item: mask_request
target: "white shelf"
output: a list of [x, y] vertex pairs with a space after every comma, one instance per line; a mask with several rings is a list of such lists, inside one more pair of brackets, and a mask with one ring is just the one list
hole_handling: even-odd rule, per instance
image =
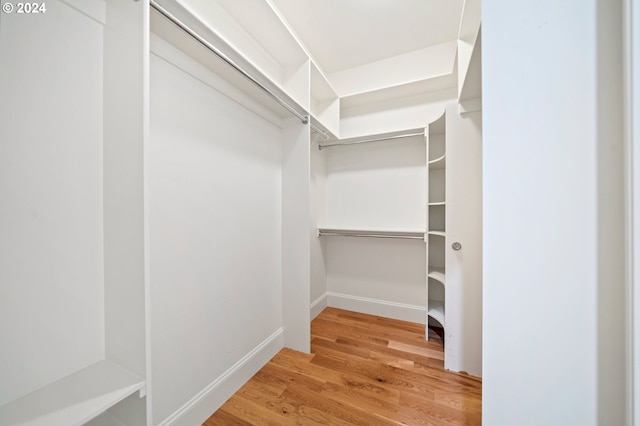
[[428, 231], [429, 236], [430, 235], [434, 235], [438, 236], [445, 237], [445, 233], [444, 231], [440, 231], [432, 230], [433, 231]]
[[428, 309], [427, 314], [431, 317], [436, 320], [445, 328], [445, 322], [444, 301], [434, 300], [429, 299], [428, 302]]
[[444, 268], [437, 267], [433, 267], [429, 267], [428, 277], [436, 280], [440, 282], [444, 285], [445, 285], [445, 273]]
[[307, 65], [309, 58], [302, 47], [291, 33], [279, 15], [268, 2], [260, 0], [246, 0], [241, 2], [234, 0], [211, 0], [206, 2], [200, 2], [207, 8], [197, 9], [197, 2], [190, 2], [190, 7], [199, 17], [225, 40], [230, 46], [254, 65], [259, 72], [265, 75], [283, 91], [305, 109], [309, 109], [309, 88], [308, 83], [309, 69]]
[[145, 384], [144, 380], [127, 370], [108, 360], [103, 360], [5, 405], [0, 408], [0, 424], [4, 426], [22, 426], [81, 425], [96, 417], [125, 398], [144, 388]]
[[445, 168], [446, 164], [446, 154], [445, 154], [441, 156], [428, 162], [429, 167], [433, 169], [441, 169]]
[[388, 238], [417, 239], [424, 241], [425, 234], [425, 230], [407, 230], [375, 229], [356, 229], [334, 228], [318, 228], [318, 236], [336, 236], [359, 237]]
[[[249, 0], [241, 2], [229, 0], [212, 0], [208, 2], [191, 2], [188, 6], [182, 2], [162, 2], [162, 8], [189, 28], [207, 43], [213, 46], [237, 66], [245, 71], [260, 84], [275, 94], [301, 115], [307, 115], [309, 108], [309, 58], [268, 3], [258, 0]], [[193, 58], [283, 118], [289, 117], [290, 113], [261, 89], [209, 51], [158, 13], [152, 11], [150, 18], [152, 32]]]
[[445, 206], [445, 201], [442, 201], [438, 202], [429, 202], [428, 205], [431, 206]]
[[455, 73], [451, 72], [422, 79], [395, 84], [388, 86], [364, 91], [356, 93], [341, 94], [341, 106], [346, 109], [354, 108], [372, 104], [378, 104], [412, 96], [421, 93], [430, 93], [455, 88], [457, 84], [457, 78]]

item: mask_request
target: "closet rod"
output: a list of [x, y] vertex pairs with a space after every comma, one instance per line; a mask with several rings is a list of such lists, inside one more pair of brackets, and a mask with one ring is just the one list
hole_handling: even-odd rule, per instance
[[317, 236], [332, 236], [355, 237], [382, 238], [405, 239], [412, 239], [425, 240], [423, 235], [394, 235], [387, 234], [365, 233], [349, 233], [335, 232], [319, 231]]
[[255, 85], [262, 90], [274, 100], [296, 117], [301, 120], [302, 124], [308, 124], [309, 120], [307, 116], [301, 114], [281, 98], [239, 66], [222, 52], [191, 29], [185, 24], [161, 6], [155, 0], [150, 0], [150, 6], [167, 19], [225, 62], [227, 64], [246, 78]]
[[319, 145], [319, 149], [336, 146], [343, 146], [360, 144], [376, 142], [381, 141], [398, 139], [417, 136], [424, 136], [423, 132], [418, 133], [413, 133], [393, 136], [383, 137], [345, 143], [337, 143], [331, 144]]

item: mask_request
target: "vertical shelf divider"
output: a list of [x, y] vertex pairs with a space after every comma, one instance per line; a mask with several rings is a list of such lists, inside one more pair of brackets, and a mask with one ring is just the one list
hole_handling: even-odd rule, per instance
[[425, 135], [427, 143], [427, 176], [428, 200], [426, 221], [427, 225], [426, 247], [427, 265], [426, 292], [427, 296], [426, 307], [427, 326], [425, 331], [427, 341], [429, 332], [429, 319], [437, 321], [444, 329], [446, 325], [446, 288], [445, 281], [446, 273], [445, 269], [446, 225], [445, 221], [446, 197], [446, 184], [445, 177], [446, 157], [445, 114], [431, 123]]

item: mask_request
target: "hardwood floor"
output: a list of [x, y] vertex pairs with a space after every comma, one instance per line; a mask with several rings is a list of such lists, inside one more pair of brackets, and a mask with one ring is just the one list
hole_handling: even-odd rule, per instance
[[424, 326], [417, 324], [330, 308], [326, 308], [311, 324], [311, 355], [287, 349], [282, 350], [216, 412], [203, 425], [211, 426], [256, 425], [360, 425], [364, 426], [385, 425], [431, 425], [435, 426], [466, 425], [473, 426], [481, 424], [481, 379], [464, 374], [452, 373], [444, 370], [442, 340], [431, 329], [429, 342], [424, 341]]

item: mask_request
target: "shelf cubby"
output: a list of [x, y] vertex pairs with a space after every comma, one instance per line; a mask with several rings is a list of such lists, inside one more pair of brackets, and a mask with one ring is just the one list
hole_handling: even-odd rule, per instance
[[445, 326], [445, 308], [444, 301], [429, 299], [429, 305], [427, 313], [428, 313], [428, 316], [434, 319], [444, 328]]
[[430, 278], [436, 280], [440, 282], [444, 285], [445, 283], [445, 272], [444, 268], [432, 266], [430, 266], [429, 269], [428, 274], [428, 278]]
[[446, 227], [445, 220], [445, 204], [439, 204], [437, 205], [429, 205], [429, 218], [428, 231], [438, 231], [445, 232]]
[[431, 268], [427, 278], [428, 292], [428, 303], [427, 312], [428, 316], [434, 319], [444, 328], [446, 324], [445, 299], [446, 288], [444, 282], [444, 268]]

